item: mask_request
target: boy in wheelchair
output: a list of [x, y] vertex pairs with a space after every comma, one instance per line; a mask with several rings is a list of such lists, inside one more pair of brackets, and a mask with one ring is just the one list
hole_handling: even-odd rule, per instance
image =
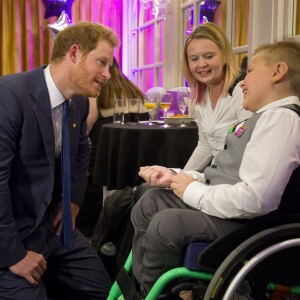
[[142, 196], [133, 209], [131, 217], [135, 231], [132, 248], [133, 259], [132, 270], [135, 278], [141, 286], [142, 293], [147, 294], [159, 276], [169, 269], [180, 266], [184, 246], [195, 241], [213, 241], [260, 216], [298, 210], [300, 206], [299, 198], [300, 190], [300, 117], [300, 45], [296, 42], [279, 42], [260, 46], [249, 63], [247, 75], [241, 85], [244, 95], [244, 108], [255, 113], [250, 119], [235, 125], [231, 133], [226, 137], [224, 150], [216, 156], [215, 164], [207, 167], [203, 173], [192, 171], [183, 171], [157, 166], [141, 167], [139, 174], [147, 183], [156, 188], [151, 189]]

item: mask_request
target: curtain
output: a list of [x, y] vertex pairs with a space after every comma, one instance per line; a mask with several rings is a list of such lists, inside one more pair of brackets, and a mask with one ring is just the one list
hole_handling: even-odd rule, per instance
[[[0, 0], [0, 76], [23, 71], [31, 70], [39, 66], [50, 62], [51, 51], [53, 44], [53, 39], [46, 25], [55, 23], [58, 18], [54, 17], [44, 19], [45, 9], [42, 0]], [[122, 42], [122, 0], [106, 1], [108, 0], [74, 0], [72, 7], [72, 23], [79, 21], [88, 21], [97, 22], [112, 28], [118, 35]], [[121, 55], [122, 51], [121, 46], [114, 54], [122, 67]]]
[[295, 21], [296, 22], [295, 27], [294, 35], [300, 35], [300, 0], [297, 0], [296, 4], [296, 8]]
[[[235, 0], [234, 3], [234, 24], [233, 22], [234, 29], [232, 42], [233, 42], [232, 46], [235, 47], [244, 46], [248, 44], [248, 26], [249, 4], [249, 0]], [[215, 20], [214, 22], [226, 31], [227, 19], [227, 0], [221, 0], [221, 3], [216, 10], [215, 16]], [[239, 55], [237, 58], [240, 65], [246, 55], [247, 57], [247, 53]]]

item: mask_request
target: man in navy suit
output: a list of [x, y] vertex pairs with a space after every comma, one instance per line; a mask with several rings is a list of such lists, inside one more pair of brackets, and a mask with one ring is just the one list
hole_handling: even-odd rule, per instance
[[[99, 24], [84, 22], [65, 28], [55, 39], [50, 65], [41, 67], [33, 71], [0, 77], [0, 291], [1, 299], [56, 299], [106, 299], [111, 283], [103, 265], [96, 253], [87, 240], [75, 227], [75, 220], [84, 195], [91, 147], [87, 132], [86, 120], [89, 108], [88, 97], [97, 97], [102, 87], [110, 77], [109, 69], [113, 62], [114, 48], [118, 46], [119, 40], [114, 32]], [[67, 99], [69, 106], [69, 126], [71, 189], [71, 208], [73, 231], [73, 242], [70, 248], [66, 247], [60, 238], [62, 214], [60, 157], [62, 138], [62, 103]], [[49, 296], [54, 290], [58, 290], [58, 294]]]

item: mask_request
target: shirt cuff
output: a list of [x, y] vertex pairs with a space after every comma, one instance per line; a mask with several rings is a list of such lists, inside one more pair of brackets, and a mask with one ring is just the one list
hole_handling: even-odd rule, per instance
[[196, 171], [190, 170], [188, 171], [182, 171], [184, 172], [190, 176], [194, 178], [192, 179], [194, 179], [202, 183], [205, 183], [204, 174], [205, 173], [200, 173]]
[[178, 168], [168, 168], [171, 170], [177, 173], [183, 172], [182, 171], [182, 169]]
[[208, 186], [198, 181], [194, 181], [190, 183], [185, 190], [183, 196], [183, 202], [190, 206], [200, 210], [201, 208], [201, 200], [206, 191], [206, 190], [208, 187]]
[[194, 179], [200, 182], [205, 183], [204, 174], [202, 173], [198, 173], [200, 172], [190, 170], [188, 171], [183, 170], [179, 168], [169, 168], [172, 170], [177, 173], [183, 172], [190, 176]]

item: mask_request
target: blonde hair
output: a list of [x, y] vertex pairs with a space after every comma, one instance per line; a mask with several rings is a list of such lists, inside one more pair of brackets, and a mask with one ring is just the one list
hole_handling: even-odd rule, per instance
[[51, 59], [52, 62], [57, 62], [61, 61], [68, 52], [71, 46], [75, 44], [79, 45], [82, 52], [86, 55], [97, 47], [99, 40], [104, 40], [110, 43], [114, 47], [119, 47], [119, 39], [115, 32], [111, 29], [103, 25], [95, 23], [87, 22], [79, 22], [79, 23], [68, 27], [61, 31], [56, 37], [54, 43]]
[[279, 62], [285, 62], [288, 66], [288, 75], [291, 87], [298, 97], [300, 97], [300, 43], [293, 41], [282, 41], [272, 44], [266, 44], [262, 45], [255, 49], [254, 54], [255, 55], [261, 52], [265, 61], [267, 65], [273, 64]]
[[100, 108], [104, 109], [108, 109], [113, 107], [113, 98], [123, 98], [127, 100], [131, 98], [139, 98], [143, 101], [144, 96], [141, 90], [123, 74], [120, 68], [116, 59], [113, 59], [113, 64], [110, 69], [111, 78], [101, 89], [100, 95], [97, 99], [98, 112]]
[[206, 22], [200, 26], [195, 29], [187, 38], [185, 43], [183, 57], [182, 70], [183, 74], [187, 81], [192, 91], [192, 95], [197, 97], [196, 101], [201, 102], [207, 85], [196, 80], [190, 70], [189, 65], [187, 53], [187, 48], [190, 42], [195, 39], [206, 39], [210, 40], [217, 45], [223, 55], [224, 71], [225, 75], [224, 80], [223, 94], [227, 95], [230, 88], [234, 82], [240, 75], [240, 70], [238, 65], [234, 58], [234, 54], [230, 43], [226, 35], [222, 29], [215, 24], [210, 22]]

